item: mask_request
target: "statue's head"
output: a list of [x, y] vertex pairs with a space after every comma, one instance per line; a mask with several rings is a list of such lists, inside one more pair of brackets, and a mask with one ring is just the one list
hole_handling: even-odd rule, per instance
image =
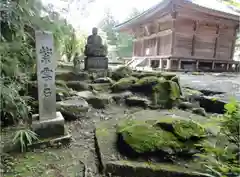
[[97, 35], [98, 31], [98, 30], [95, 26], [92, 30], [92, 34], [95, 35]]

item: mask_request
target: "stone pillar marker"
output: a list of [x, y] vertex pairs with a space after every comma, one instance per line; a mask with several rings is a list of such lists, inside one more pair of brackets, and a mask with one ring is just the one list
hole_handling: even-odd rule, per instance
[[38, 31], [36, 31], [35, 35], [36, 39], [36, 43], [37, 63], [37, 70], [38, 88], [39, 110], [39, 115], [41, 120], [44, 120], [56, 118], [56, 94], [55, 77], [56, 59], [54, 56], [54, 42], [52, 33], [48, 32]]
[[53, 138], [60, 138], [60, 140], [65, 133], [64, 123], [64, 119], [61, 112], [56, 112], [56, 91], [55, 80], [56, 58], [54, 52], [54, 41], [52, 32], [42, 31], [36, 31], [35, 34], [36, 45], [37, 65], [38, 92], [39, 110], [39, 114], [33, 115], [32, 130], [37, 134], [40, 139]]

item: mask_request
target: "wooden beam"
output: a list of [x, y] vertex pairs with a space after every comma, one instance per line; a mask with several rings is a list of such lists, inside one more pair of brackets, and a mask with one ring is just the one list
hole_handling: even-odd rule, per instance
[[144, 28], [147, 35], [148, 37], [150, 35], [149, 28], [149, 26], [147, 25], [145, 25]]
[[155, 34], [149, 35], [151, 36], [143, 36], [145, 37], [135, 39], [134, 41], [139, 41], [143, 40], [152, 39], [158, 37], [164, 36], [168, 35], [172, 33], [172, 30], [170, 29], [162, 31], [161, 31]]

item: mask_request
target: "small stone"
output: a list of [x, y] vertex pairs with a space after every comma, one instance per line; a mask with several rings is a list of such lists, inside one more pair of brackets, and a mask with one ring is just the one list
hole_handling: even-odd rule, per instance
[[207, 114], [204, 108], [193, 108], [192, 113], [203, 116], [207, 116]]
[[102, 78], [98, 78], [94, 80], [94, 83], [108, 83], [113, 84], [114, 82], [111, 78], [107, 77], [100, 77]]
[[196, 106], [192, 103], [188, 102], [181, 102], [180, 104], [179, 102], [178, 108], [181, 109], [185, 110], [188, 109], [192, 109]]
[[126, 104], [129, 106], [144, 107], [144, 108], [148, 107], [149, 104], [150, 106], [150, 101], [146, 98], [144, 98], [136, 96], [131, 96], [133, 97], [128, 97], [126, 100]]

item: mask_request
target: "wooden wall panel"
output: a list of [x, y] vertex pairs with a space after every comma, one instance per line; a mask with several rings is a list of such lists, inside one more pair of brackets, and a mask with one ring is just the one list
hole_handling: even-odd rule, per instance
[[160, 37], [159, 46], [159, 55], [169, 55], [171, 54], [171, 50], [172, 36], [171, 34], [168, 35]]
[[160, 23], [159, 24], [159, 32], [162, 31], [169, 29], [171, 29], [172, 25], [172, 22], [170, 21], [166, 21], [168, 22]]
[[194, 22], [194, 21], [190, 19], [178, 18], [176, 20], [175, 31], [177, 32], [184, 33], [188, 33], [189, 35], [189, 31], [191, 33], [193, 32]]
[[203, 57], [210, 58], [214, 56], [215, 40], [215, 38], [214, 37], [210, 37], [209, 35], [209, 37], [198, 35], [197, 35], [195, 39], [195, 43], [194, 56], [199, 57]]
[[175, 38], [175, 44], [174, 48], [175, 46], [174, 54], [176, 54], [182, 56], [191, 56], [192, 46], [192, 35], [185, 35], [180, 33], [176, 33]]

